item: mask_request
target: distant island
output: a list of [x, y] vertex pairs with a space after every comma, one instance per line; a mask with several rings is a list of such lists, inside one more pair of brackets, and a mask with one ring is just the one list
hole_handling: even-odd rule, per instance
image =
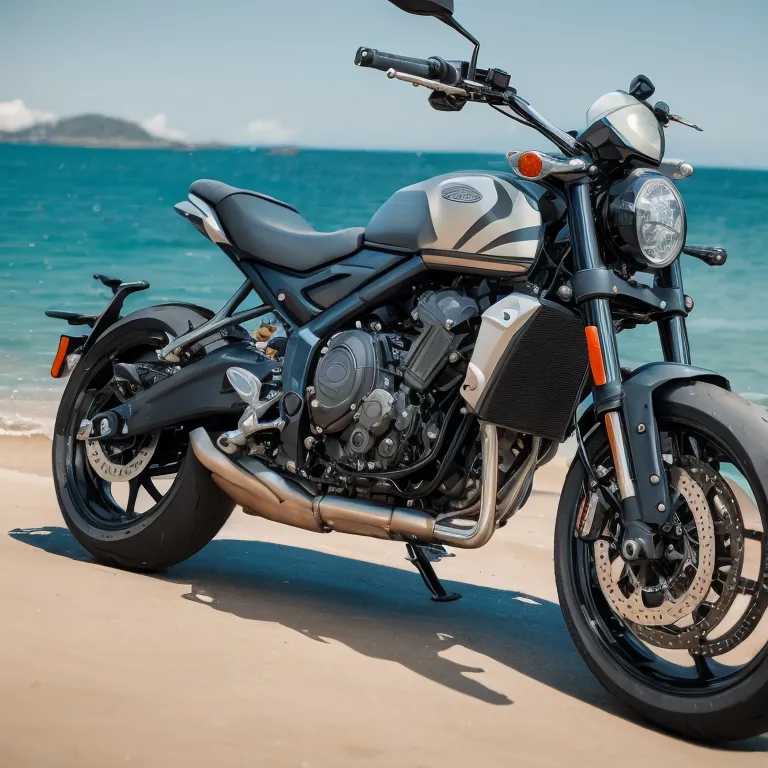
[[167, 140], [152, 135], [138, 124], [127, 120], [96, 114], [85, 114], [47, 123], [41, 123], [22, 130], [11, 132], [0, 132], [0, 143], [66, 145], [83, 147], [126, 148], [170, 148], [183, 150], [196, 149], [225, 149], [227, 145], [219, 143], [193, 144]]

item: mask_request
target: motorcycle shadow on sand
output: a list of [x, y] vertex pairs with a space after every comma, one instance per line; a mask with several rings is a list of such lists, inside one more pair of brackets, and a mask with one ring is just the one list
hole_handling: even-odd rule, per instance
[[[636, 717], [602, 689], [590, 674], [572, 644], [557, 604], [523, 593], [472, 584], [446, 581], [447, 590], [462, 593], [463, 600], [442, 605], [430, 601], [417, 573], [298, 547], [255, 541], [216, 538], [198, 554], [183, 564], [147, 577], [192, 587], [182, 597], [203, 607], [231, 614], [247, 620], [278, 623], [316, 642], [339, 642], [368, 657], [395, 662], [415, 673], [458, 692], [493, 705], [510, 705], [515, 702], [472, 676], [486, 670], [463, 665], [446, 658], [444, 653], [457, 645], [506, 666], [563, 693], [618, 716], [637, 722]], [[56, 555], [87, 562], [93, 560], [64, 527], [9, 531], [14, 539]], [[729, 747], [746, 751], [768, 751], [765, 737]]]

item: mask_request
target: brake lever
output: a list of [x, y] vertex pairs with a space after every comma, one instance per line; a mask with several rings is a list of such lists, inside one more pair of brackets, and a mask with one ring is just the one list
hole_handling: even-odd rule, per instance
[[692, 128], [703, 133], [703, 129], [696, 125], [686, 120], [680, 116], [670, 113], [668, 104], [665, 102], [659, 101], [651, 109], [659, 121], [665, 126], [667, 126], [669, 122], [675, 122]]
[[397, 79], [402, 81], [411, 83], [415, 87], [421, 86], [435, 91], [439, 91], [448, 94], [467, 98], [468, 94], [465, 89], [454, 86], [447, 85], [433, 80], [400, 72], [394, 69], [389, 69], [386, 74], [387, 78], [392, 79]]
[[673, 114], [668, 114], [666, 118], [670, 121], [675, 122], [694, 129], [700, 132], [703, 132], [703, 128], [684, 119], [681, 116]]

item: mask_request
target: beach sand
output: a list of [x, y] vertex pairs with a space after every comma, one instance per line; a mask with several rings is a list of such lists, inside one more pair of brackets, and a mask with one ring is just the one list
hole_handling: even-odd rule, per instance
[[50, 443], [46, 439], [6, 438], [0, 440], [0, 521], [0, 766], [164, 766], [614, 766], [646, 768], [650, 765], [765, 766], [768, 738], [762, 737], [727, 752], [700, 747], [663, 735], [637, 720], [599, 686], [573, 648], [557, 607], [552, 564], [552, 529], [565, 462], [560, 457], [543, 471], [529, 505], [483, 549], [442, 561], [437, 570], [464, 599], [451, 604], [434, 604], [407, 561], [403, 545], [335, 534], [321, 536], [250, 518], [237, 510], [216, 540], [197, 556], [163, 574], [145, 575], [98, 566], [75, 542], [61, 521], [49, 472]]

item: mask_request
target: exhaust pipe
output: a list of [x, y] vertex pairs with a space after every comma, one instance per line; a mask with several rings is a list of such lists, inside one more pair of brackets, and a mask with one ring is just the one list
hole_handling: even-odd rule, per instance
[[471, 529], [437, 524], [435, 518], [422, 510], [386, 506], [372, 502], [331, 495], [313, 496], [296, 482], [283, 477], [255, 458], [247, 457], [233, 461], [215, 446], [204, 428], [197, 428], [190, 433], [190, 445], [198, 461], [209, 470], [215, 483], [247, 512], [277, 522], [318, 533], [339, 532], [392, 540], [413, 540], [423, 543], [439, 543], [461, 548], [477, 548], [487, 543], [495, 531], [498, 444], [496, 426], [484, 423], [481, 427], [483, 462], [483, 480], [480, 510], [477, 523]]

